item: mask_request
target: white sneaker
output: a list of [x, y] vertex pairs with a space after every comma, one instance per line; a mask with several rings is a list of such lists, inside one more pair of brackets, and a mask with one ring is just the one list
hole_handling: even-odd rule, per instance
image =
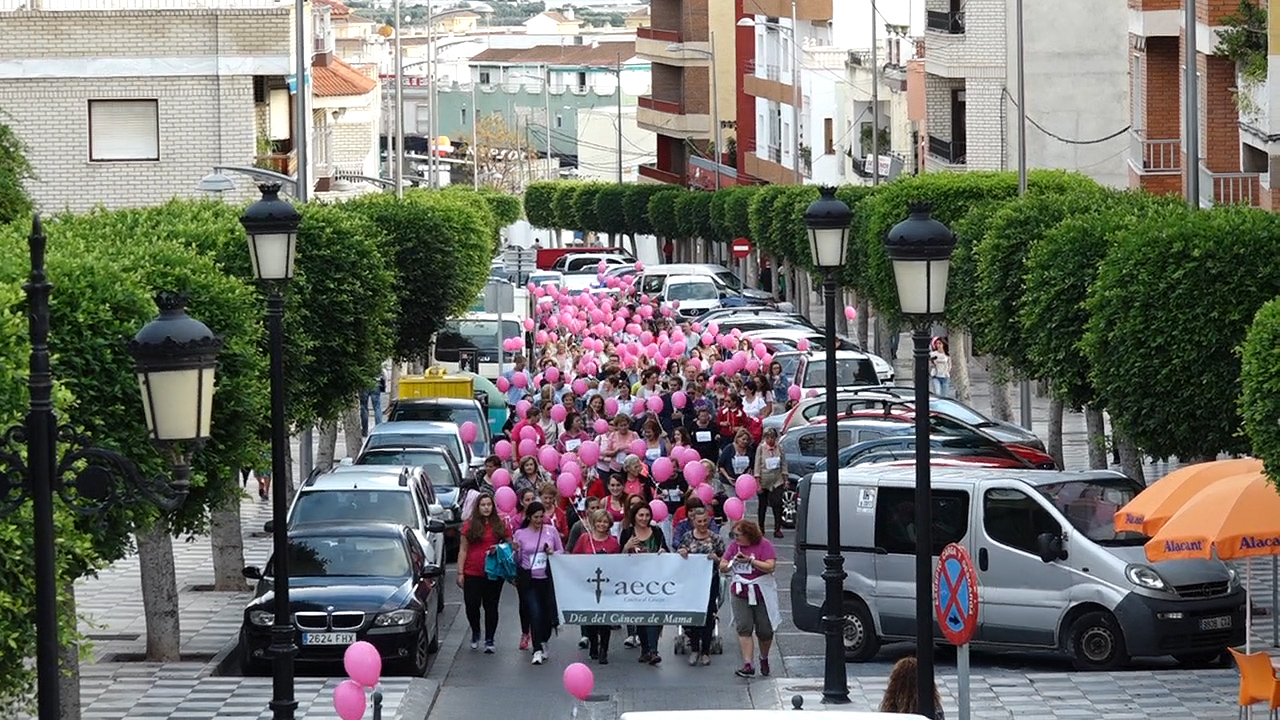
[[623, 643], [625, 647], [629, 648], [633, 648], [638, 646], [638, 636], [628, 636]]
[[589, 639], [585, 637], [581, 637], [578, 643], [578, 647], [581, 649], [586, 649], [589, 645]]
[[536, 665], [540, 665], [544, 663], [545, 657], [543, 651], [534, 651], [532, 659], [531, 664]]

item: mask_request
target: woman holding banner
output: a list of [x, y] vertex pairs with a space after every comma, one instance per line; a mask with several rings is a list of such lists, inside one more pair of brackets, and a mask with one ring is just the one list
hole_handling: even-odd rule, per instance
[[541, 666], [546, 660], [545, 644], [549, 639], [555, 619], [554, 589], [549, 571], [549, 554], [563, 552], [563, 547], [559, 533], [545, 522], [545, 509], [540, 502], [534, 501], [525, 508], [524, 522], [521, 528], [515, 531], [512, 539], [517, 562], [517, 584], [521, 606], [529, 620], [533, 651], [532, 664]]
[[[588, 516], [590, 531], [582, 534], [570, 551], [574, 554], [615, 554], [620, 552], [621, 548], [617, 538], [611, 532], [614, 520], [607, 511], [597, 509]], [[598, 660], [601, 665], [608, 664], [608, 653], [611, 636], [611, 625], [589, 625], [582, 628], [588, 640], [590, 658]]]
[[[631, 506], [628, 513], [629, 525], [622, 531], [619, 540], [624, 553], [638, 554], [643, 553], [660, 553], [669, 551], [662, 529], [652, 524], [652, 511], [648, 504], [641, 502]], [[639, 662], [657, 666], [662, 660], [658, 650], [658, 643], [661, 626], [652, 626], [637, 626], [636, 631], [641, 649]]]
[[[677, 551], [686, 560], [690, 555], [701, 555], [708, 556], [712, 562], [719, 563], [726, 550], [724, 540], [712, 528], [712, 517], [705, 507], [700, 506], [690, 509], [688, 517], [692, 527], [680, 540]], [[719, 606], [720, 576], [712, 572], [711, 585], [706, 622], [701, 626], [686, 628], [690, 642], [689, 653], [689, 665], [709, 665], [717, 611]]]
[[770, 541], [764, 538], [760, 526], [753, 521], [741, 520], [733, 526], [733, 539], [720, 562], [720, 571], [731, 575], [731, 590], [733, 615], [744, 665], [734, 672], [737, 676], [746, 678], [755, 676], [753, 635], [759, 639], [760, 649], [759, 668], [761, 676], [769, 676], [771, 671], [768, 655], [772, 645], [774, 633], [781, 621], [776, 580], [773, 575], [776, 567], [776, 550]]

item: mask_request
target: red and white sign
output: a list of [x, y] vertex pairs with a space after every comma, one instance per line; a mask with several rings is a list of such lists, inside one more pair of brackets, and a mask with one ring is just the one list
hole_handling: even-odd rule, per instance
[[749, 238], [740, 237], [733, 240], [731, 247], [731, 254], [734, 259], [743, 259], [749, 256], [753, 248]]
[[[415, 76], [402, 76], [402, 86], [407, 87], [429, 87], [428, 78]], [[391, 83], [395, 81], [395, 75], [389, 74], [381, 74], [378, 79]]]
[[934, 581], [934, 599], [935, 613], [943, 635], [954, 645], [961, 646], [968, 643], [976, 630], [979, 606], [978, 589], [978, 579], [971, 559], [964, 547], [954, 542], [944, 547], [939, 555]]

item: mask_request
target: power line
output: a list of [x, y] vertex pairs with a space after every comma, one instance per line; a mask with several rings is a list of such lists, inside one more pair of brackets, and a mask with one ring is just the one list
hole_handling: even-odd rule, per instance
[[[1065, 144], [1072, 145], [1091, 145], [1100, 144], [1124, 135], [1132, 129], [1132, 124], [1128, 125], [1121, 129], [1108, 135], [1099, 138], [1086, 140], [1078, 140], [1063, 137], [1045, 128], [1028, 115], [1026, 120], [1031, 125], [1046, 135]], [[1014, 107], [1018, 107], [1016, 101], [1009, 92], [1007, 88], [1002, 88], [1002, 93]]]

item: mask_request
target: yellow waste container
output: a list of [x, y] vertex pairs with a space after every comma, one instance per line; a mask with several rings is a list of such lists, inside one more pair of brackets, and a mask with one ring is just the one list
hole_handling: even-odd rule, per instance
[[431, 367], [421, 376], [405, 376], [400, 379], [399, 388], [399, 399], [438, 397], [473, 399], [473, 379], [467, 376], [449, 375], [445, 369], [440, 367]]

